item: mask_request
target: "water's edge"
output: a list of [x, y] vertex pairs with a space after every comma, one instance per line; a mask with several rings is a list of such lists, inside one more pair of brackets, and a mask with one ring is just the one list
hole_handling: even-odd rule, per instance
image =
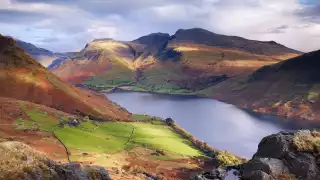
[[214, 98], [203, 95], [195, 94], [186, 94], [166, 93], [163, 92], [145, 91], [129, 90], [116, 88], [116, 91], [109, 91], [107, 92], [103, 90], [99, 91], [95, 91], [103, 94], [108, 94], [126, 92], [131, 92], [144, 93], [160, 95], [169, 96], [174, 96], [190, 98], [194, 98], [211, 99], [234, 106], [245, 111], [250, 114], [254, 115], [255, 116], [272, 116], [277, 117], [280, 121], [273, 123], [277, 123], [282, 125], [291, 129], [299, 130], [300, 129], [320, 129], [320, 123], [316, 122], [311, 122], [307, 120], [301, 119], [290, 119], [286, 116], [280, 116], [277, 114], [273, 112], [263, 112], [252, 109], [247, 107], [243, 107], [235, 104], [230, 103], [227, 101], [223, 101], [215, 99]]

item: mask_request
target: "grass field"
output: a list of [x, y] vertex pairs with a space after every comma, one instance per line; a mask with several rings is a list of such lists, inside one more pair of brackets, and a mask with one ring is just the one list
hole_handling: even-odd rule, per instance
[[[67, 127], [54, 132], [60, 140], [70, 149], [72, 155], [72, 150], [97, 153], [116, 153], [125, 150], [129, 150], [133, 147], [145, 147], [150, 149], [167, 151], [176, 154], [184, 156], [204, 156], [199, 151], [192, 147], [191, 143], [180, 136], [173, 132], [171, 128], [165, 125], [157, 125], [145, 123], [129, 123], [111, 122], [98, 124], [98, 126], [90, 125], [91, 122], [86, 122], [86, 128], [80, 127], [74, 128]], [[126, 146], [129, 142], [130, 146]], [[89, 126], [93, 126], [90, 129]]]
[[[100, 160], [104, 158], [106, 154], [111, 154], [120, 153], [124, 151], [129, 151], [135, 148], [140, 147], [151, 150], [161, 150], [168, 153], [167, 159], [173, 158], [194, 157], [205, 156], [200, 151], [193, 147], [190, 141], [177, 134], [163, 121], [159, 118], [153, 117], [146, 115], [132, 115], [132, 119], [140, 121], [141, 122], [110, 122], [100, 123], [88, 120], [78, 120], [81, 122], [79, 126], [70, 126], [66, 123], [69, 117], [60, 118], [50, 115], [35, 108], [27, 108], [22, 104], [22, 106], [29, 119], [18, 118], [14, 123], [16, 129], [25, 130], [37, 130], [55, 133], [55, 134], [67, 148], [71, 155], [70, 158], [73, 161], [78, 161], [83, 159], [83, 153], [95, 154], [96, 158], [98, 154]], [[65, 126], [59, 126], [59, 122], [64, 122]]]

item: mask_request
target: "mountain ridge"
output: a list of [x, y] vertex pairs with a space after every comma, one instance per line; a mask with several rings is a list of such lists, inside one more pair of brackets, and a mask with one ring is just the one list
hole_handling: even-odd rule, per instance
[[[78, 84], [85, 84], [91, 87], [107, 88], [135, 84], [138, 89], [142, 88], [149, 91], [163, 91], [163, 87], [167, 87], [164, 91], [170, 91], [170, 88], [179, 89], [183, 92], [192, 92], [201, 90], [226, 80], [234, 76], [238, 76], [247, 75], [252, 72], [265, 65], [269, 65], [301, 54], [300, 52], [287, 48], [272, 41], [267, 42], [263, 42], [248, 40], [240, 37], [219, 35], [203, 29], [197, 28], [196, 29], [178, 30], [175, 34], [171, 36], [165, 33], [153, 33], [139, 38], [130, 42], [102, 39], [89, 42], [81, 52], [61, 65], [55, 66], [51, 71], [64, 80]], [[265, 46], [267, 50], [261, 51]]]

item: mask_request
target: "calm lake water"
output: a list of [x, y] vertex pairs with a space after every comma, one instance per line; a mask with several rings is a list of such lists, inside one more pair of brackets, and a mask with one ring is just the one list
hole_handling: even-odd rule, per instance
[[277, 121], [276, 117], [257, 117], [231, 105], [210, 99], [155, 94], [132, 92], [121, 92], [106, 94], [108, 98], [125, 108], [132, 113], [141, 114], [146, 114], [166, 118], [171, 117], [176, 123], [199, 139], [204, 141], [216, 148], [222, 150], [227, 150], [237, 155], [249, 158], [257, 151], [258, 144], [263, 137], [286, 129], [280, 125], [272, 122]]

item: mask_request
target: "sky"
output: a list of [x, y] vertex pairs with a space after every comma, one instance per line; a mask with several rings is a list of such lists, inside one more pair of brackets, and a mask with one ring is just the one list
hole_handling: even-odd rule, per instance
[[86, 44], [94, 39], [103, 38], [112, 38], [117, 40], [130, 41], [151, 33], [160, 32], [174, 34], [177, 30], [197, 27], [206, 29], [218, 34], [233, 35], [255, 40], [268, 41], [273, 40], [294, 49], [307, 52], [320, 49], [320, 0], [0, 0], [0, 34], [9, 35], [55, 52], [73, 51], [82, 49]]

